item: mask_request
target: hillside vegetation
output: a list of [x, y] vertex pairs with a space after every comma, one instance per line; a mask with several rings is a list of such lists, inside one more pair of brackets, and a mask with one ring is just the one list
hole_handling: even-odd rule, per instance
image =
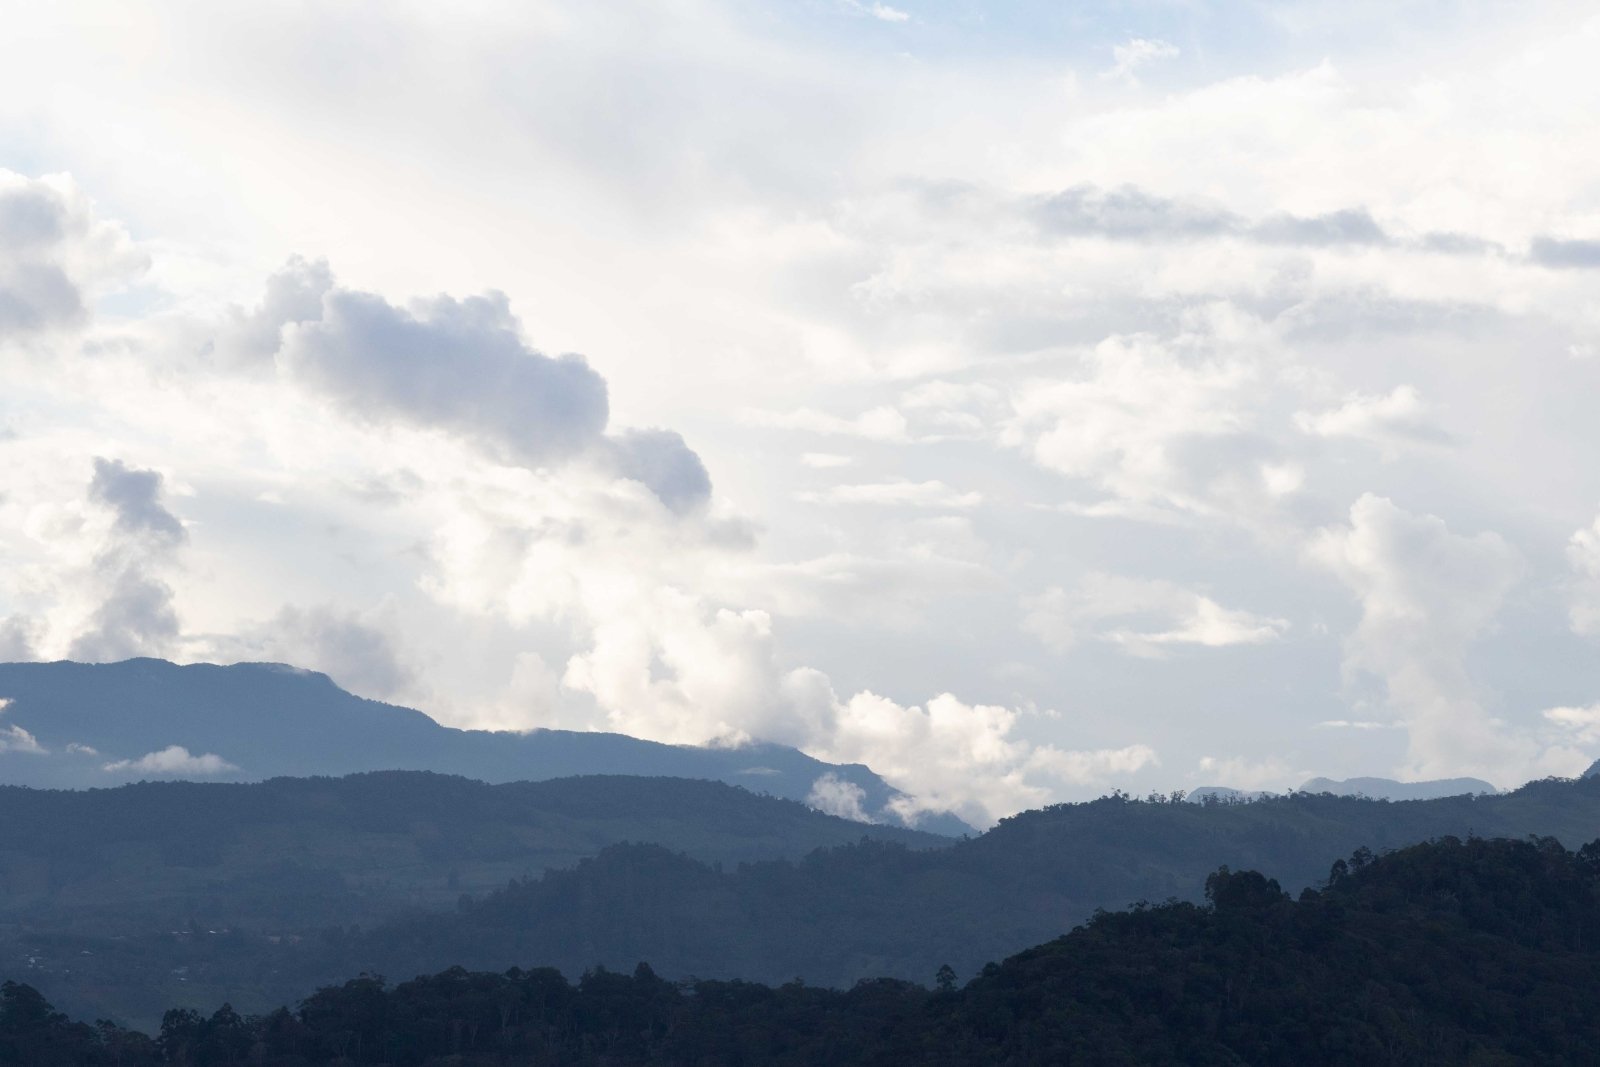
[[988, 962], [1058, 936], [1101, 910], [1172, 898], [1193, 902], [1216, 865], [1272, 871], [1293, 892], [1326, 880], [1332, 858], [1366, 847], [1379, 852], [1445, 836], [1550, 837], [1571, 845], [1600, 836], [1600, 779], [1540, 782], [1501, 796], [1396, 802], [1304, 794], [1243, 804], [1196, 805], [1165, 798], [1138, 800], [1119, 795], [1084, 804], [1060, 805], [1010, 818], [985, 835], [931, 851], [871, 840], [817, 850], [800, 859], [717, 865], [654, 843], [614, 844], [569, 869], [554, 870], [457, 903], [450, 911], [398, 918], [376, 926], [307, 928], [295, 936], [211, 925], [203, 913], [183, 935], [72, 937], [34, 927], [5, 951], [37, 957], [23, 976], [73, 1012], [151, 1023], [163, 1007], [178, 1004], [209, 1012], [227, 999], [242, 1011], [263, 1011], [318, 985], [364, 970], [402, 978], [458, 965], [485, 971], [549, 965], [574, 978], [599, 964], [625, 968], [644, 958], [666, 978], [700, 977], [848, 988], [862, 978], [925, 979], [944, 963], [966, 978]]
[[36, 1064], [194, 1065], [378, 1063], [412, 1067], [530, 1064], [766, 1067], [770, 1065], [1035, 1065], [1184, 1063], [1189, 1065], [1592, 1064], [1600, 1030], [1591, 995], [1600, 985], [1600, 842], [1571, 854], [1551, 838], [1524, 842], [1448, 839], [1374, 859], [1364, 850], [1333, 866], [1327, 887], [1292, 897], [1261, 873], [1218, 870], [1205, 879], [1205, 904], [1173, 903], [1099, 915], [1065, 936], [988, 967], [961, 989], [947, 968], [928, 976], [935, 987], [887, 979], [863, 981], [844, 993], [791, 982], [780, 987], [714, 981], [668, 982], [642, 962], [626, 974], [591, 969], [574, 986], [550, 968], [474, 974], [459, 967], [391, 987], [374, 975], [323, 988], [298, 1006], [247, 1019], [227, 1007], [209, 1015], [170, 1010], [154, 1040], [107, 1026], [92, 1028], [57, 1015], [33, 988], [8, 983], [0, 997], [0, 1061]]

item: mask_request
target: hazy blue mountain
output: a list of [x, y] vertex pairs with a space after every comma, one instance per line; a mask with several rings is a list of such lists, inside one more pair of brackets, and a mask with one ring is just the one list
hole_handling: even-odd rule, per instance
[[[178, 665], [149, 658], [108, 664], [54, 663], [0, 663], [0, 698], [9, 702], [0, 713], [0, 783], [80, 789], [158, 777], [250, 781], [282, 776], [339, 775], [376, 770], [427, 770], [495, 783], [594, 774], [683, 777], [720, 781], [804, 803], [822, 778], [829, 775], [860, 790], [860, 809], [876, 820], [900, 823], [890, 804], [899, 794], [864, 765], [831, 765], [779, 744], [755, 744], [734, 748], [665, 745], [617, 734], [540, 730], [524, 734], [465, 730], [443, 726], [419, 711], [360, 698], [339, 688], [325, 675], [276, 664]], [[958, 836], [972, 829], [953, 816], [930, 816], [917, 824], [928, 831]]]
[[1342, 796], [1364, 796], [1395, 801], [1408, 800], [1424, 800], [1467, 795], [1495, 794], [1500, 791], [1488, 782], [1474, 778], [1457, 778], [1411, 782], [1404, 782], [1378, 777], [1359, 777], [1340, 781], [1317, 776], [1300, 786], [1300, 791], [1311, 793], [1329, 793]]

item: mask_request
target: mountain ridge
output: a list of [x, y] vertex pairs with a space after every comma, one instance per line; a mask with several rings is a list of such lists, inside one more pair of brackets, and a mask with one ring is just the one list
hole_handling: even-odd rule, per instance
[[829, 764], [787, 746], [761, 742], [735, 747], [669, 745], [619, 734], [540, 729], [523, 734], [446, 727], [419, 710], [361, 698], [344, 690], [325, 674], [281, 664], [176, 664], [148, 657], [109, 663], [0, 663], [0, 728], [22, 730], [33, 745], [0, 745], [0, 782], [49, 788], [82, 788], [156, 778], [245, 781], [390, 770], [432, 771], [496, 783], [596, 774], [695, 778], [725, 782], [805, 803], [816, 801], [819, 782], [840, 783], [828, 792], [850, 797], [868, 820], [956, 837], [973, 829], [950, 813], [929, 813], [909, 819], [901, 814], [906, 797], [863, 764]]

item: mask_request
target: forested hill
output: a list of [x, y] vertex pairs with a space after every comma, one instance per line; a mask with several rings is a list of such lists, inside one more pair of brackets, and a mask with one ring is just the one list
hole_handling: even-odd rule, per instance
[[[496, 783], [598, 774], [708, 779], [805, 802], [826, 775], [857, 789], [862, 810], [882, 822], [900, 821], [892, 802], [900, 795], [865, 765], [830, 765], [784, 745], [752, 744], [735, 747], [667, 745], [617, 734], [548, 730], [514, 733], [449, 728], [416, 710], [363, 699], [341, 689], [328, 676], [279, 664], [183, 665], [145, 657], [116, 663], [0, 663], [0, 707], [6, 728], [25, 731], [32, 744], [0, 746], [0, 782], [43, 787], [78, 788], [120, 784], [151, 776], [252, 781], [278, 776], [337, 775], [379, 770], [427, 770]], [[972, 829], [951, 815], [934, 813], [918, 821], [921, 829], [957, 836]]]
[[225, 1000], [257, 1012], [321, 984], [364, 970], [402, 977], [460, 965], [479, 970], [553, 965], [573, 977], [600, 963], [616, 967], [647, 958], [661, 975], [847, 986], [868, 977], [924, 978], [944, 962], [968, 976], [985, 963], [1057, 936], [1095, 913], [1141, 900], [1197, 899], [1205, 878], [1218, 865], [1272, 871], [1291, 892], [1325, 879], [1333, 858], [1367, 846], [1377, 852], [1443, 836], [1552, 836], [1570, 845], [1600, 836], [1600, 778], [1533, 783], [1508, 795], [1397, 802], [1303, 794], [1248, 803], [1198, 805], [1167, 798], [1137, 800], [1121, 795], [1023, 813], [979, 837], [921, 852], [877, 840], [822, 849], [799, 860], [717, 865], [682, 853], [685, 844], [614, 844], [570, 869], [550, 871], [439, 912], [377, 925], [267, 923], [231, 925], [215, 917], [233, 894], [253, 892], [254, 882], [218, 880], [183, 899], [185, 919], [147, 935], [133, 922], [117, 936], [62, 933], [31, 923], [0, 943], [0, 953], [30, 961], [22, 976], [77, 1013], [145, 1022], [174, 1002], [210, 1012]]
[[1551, 837], [1572, 845], [1600, 836], [1600, 779], [1536, 782], [1508, 795], [1401, 802], [1302, 794], [1247, 803], [1202, 805], [1114, 796], [1085, 804], [1064, 804], [1008, 818], [987, 834], [937, 851], [913, 852], [882, 843], [864, 843], [818, 852], [797, 863], [762, 863], [721, 871], [657, 846], [615, 846], [575, 868], [511, 886], [449, 915], [385, 926], [339, 947], [346, 963], [388, 974], [424, 973], [455, 963], [495, 971], [522, 961], [553, 965], [575, 975], [594, 965], [649, 959], [660, 973], [782, 982], [798, 976], [811, 983], [846, 986], [866, 977], [920, 978], [947, 961], [967, 975], [985, 962], [1058, 935], [1102, 909], [1173, 898], [1196, 900], [1207, 874], [1217, 866], [1274, 871], [1293, 892], [1327, 878], [1331, 859], [1366, 847], [1378, 852], [1445, 836]]
[[461, 894], [480, 894], [553, 867], [568, 867], [618, 841], [651, 841], [711, 864], [799, 857], [815, 849], [870, 837], [916, 848], [946, 845], [950, 839], [895, 827], [871, 826], [823, 814], [801, 804], [706, 780], [596, 776], [494, 785], [424, 772], [379, 772], [338, 778], [276, 779], [260, 783], [140, 783], [112, 789], [77, 791], [0, 787], [0, 923], [113, 935], [180, 929], [197, 917], [209, 926], [279, 931], [373, 922], [410, 907], [452, 908]]
[[381, 1063], [402, 1067], [532, 1064], [793, 1067], [800, 1065], [1071, 1065], [1075, 1064], [1328, 1065], [1589, 1064], [1600, 1041], [1593, 991], [1600, 987], [1600, 846], [1569, 853], [1551, 839], [1526, 842], [1445, 839], [1371, 860], [1364, 851], [1336, 865], [1330, 885], [1292, 898], [1261, 873], [1216, 871], [1205, 882], [1206, 904], [1176, 903], [1100, 915], [1068, 935], [987, 967], [963, 987], [944, 969], [917, 983], [875, 979], [841, 993], [790, 982], [778, 988], [716, 981], [669, 983], [643, 963], [627, 974], [592, 970], [573, 986], [552, 969], [475, 974], [459, 968], [394, 986], [368, 975], [323, 989], [294, 1009], [246, 1019], [226, 1008], [209, 1015], [169, 1011], [155, 1040], [108, 1026], [90, 1027], [54, 1013], [33, 988], [9, 983], [0, 994], [0, 1062], [45, 1065], [185, 1065]]

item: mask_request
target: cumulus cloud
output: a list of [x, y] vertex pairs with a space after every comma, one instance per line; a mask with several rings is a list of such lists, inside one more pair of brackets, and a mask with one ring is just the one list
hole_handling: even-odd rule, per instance
[[1254, 326], [1231, 313], [1213, 307], [1191, 316], [1190, 328], [1169, 339], [1146, 334], [1110, 336], [1079, 355], [1061, 377], [1028, 382], [1014, 390], [1012, 418], [1000, 429], [999, 442], [1020, 449], [1041, 466], [1100, 490], [1108, 498], [1085, 505], [1082, 512], [1155, 518], [1220, 517], [1247, 524], [1271, 510], [1281, 494], [1269, 491], [1262, 468], [1278, 459], [1279, 449], [1262, 430], [1263, 413], [1277, 401], [1274, 378], [1257, 360]]
[[458, 300], [444, 295], [401, 309], [373, 293], [335, 289], [322, 296], [319, 318], [287, 325], [279, 358], [293, 376], [317, 389], [357, 417], [387, 417], [448, 430], [486, 445], [515, 462], [533, 465], [574, 455], [598, 443], [609, 417], [605, 382], [580, 356], [547, 357], [525, 346], [505, 294], [495, 293]]
[[152, 752], [136, 759], [126, 759], [109, 762], [103, 765], [103, 770], [109, 773], [132, 773], [189, 777], [196, 776], [216, 776], [238, 771], [238, 767], [215, 754], [192, 755], [185, 747], [174, 745], [161, 750]]
[[1410, 443], [1445, 444], [1453, 439], [1434, 420], [1432, 410], [1422, 399], [1417, 389], [1409, 385], [1400, 385], [1386, 395], [1354, 394], [1338, 407], [1315, 413], [1303, 411], [1295, 414], [1296, 425], [1307, 434], [1323, 437], [1349, 437], [1388, 446]]
[[99, 602], [69, 648], [71, 658], [92, 662], [117, 660], [139, 655], [160, 655], [169, 651], [181, 632], [172, 589], [163, 576], [187, 537], [183, 525], [162, 503], [163, 477], [158, 471], [130, 468], [121, 461], [96, 458], [88, 499], [113, 519], [91, 568]]
[[121, 226], [98, 218], [88, 197], [66, 176], [31, 179], [0, 169], [0, 341], [85, 323], [92, 298], [97, 292], [123, 283], [144, 272], [149, 262]]
[[443, 295], [399, 307], [377, 294], [338, 287], [326, 263], [295, 259], [269, 280], [264, 300], [254, 311], [235, 311], [219, 328], [211, 350], [224, 365], [249, 366], [271, 362], [291, 380], [327, 398], [355, 420], [443, 431], [476, 444], [496, 459], [534, 469], [587, 456], [617, 476], [643, 484], [674, 512], [691, 511], [708, 501], [712, 485], [704, 464], [678, 433], [656, 428], [607, 433], [609, 405], [606, 381], [579, 355], [548, 356], [528, 346], [506, 295], [497, 292], [461, 299]]
[[1206, 596], [1165, 581], [1135, 579], [1093, 572], [1071, 591], [1056, 586], [1023, 600], [1022, 629], [1058, 653], [1066, 650], [1088, 635], [1117, 645], [1130, 654], [1149, 657], [1158, 656], [1171, 645], [1192, 645], [1210, 648], [1267, 643], [1280, 639], [1290, 626], [1287, 620], [1224, 607]]
[[1600, 704], [1579, 707], [1573, 706], [1563, 706], [1547, 709], [1542, 714], [1544, 719], [1568, 734], [1573, 741], [1583, 744], [1593, 744], [1600, 741]]
[[1509, 777], [1508, 771], [1525, 771], [1538, 759], [1531, 742], [1510, 736], [1486, 709], [1468, 667], [1470, 650], [1490, 625], [1525, 568], [1521, 556], [1499, 535], [1488, 532], [1470, 536], [1453, 533], [1439, 517], [1409, 513], [1383, 498], [1368, 493], [1351, 506], [1348, 525], [1323, 530], [1311, 543], [1310, 556], [1344, 582], [1361, 604], [1361, 621], [1345, 643], [1346, 671], [1372, 675], [1384, 683], [1389, 704], [1408, 731], [1410, 764], [1405, 773], [1418, 778], [1464, 775]]

